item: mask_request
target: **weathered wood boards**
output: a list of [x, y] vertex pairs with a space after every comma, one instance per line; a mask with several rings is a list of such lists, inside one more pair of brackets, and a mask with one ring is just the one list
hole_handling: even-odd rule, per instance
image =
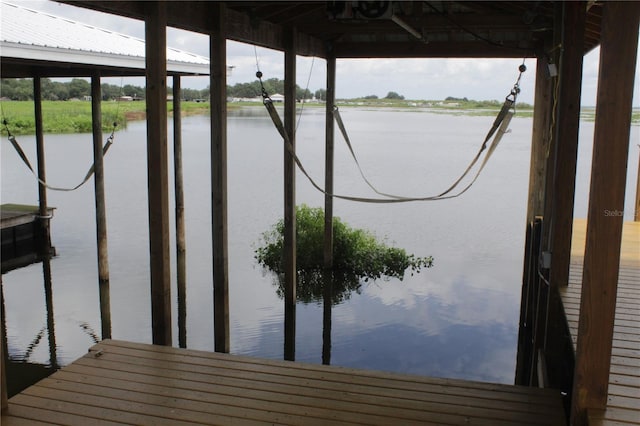
[[[606, 410], [589, 411], [589, 424], [604, 426], [621, 424], [616, 422], [630, 421], [632, 425], [640, 423], [640, 222], [624, 222], [620, 255], [620, 270], [618, 276], [616, 309], [613, 333], [611, 363], [608, 379], [609, 385]], [[578, 332], [585, 241], [586, 237], [586, 219], [577, 219], [573, 224], [572, 261], [568, 286], [560, 289], [564, 309], [574, 347], [576, 347]]]
[[505, 385], [421, 377], [273, 360], [262, 360], [226, 354], [213, 353], [118, 341], [107, 340], [93, 347], [87, 355], [9, 400], [9, 416], [2, 417], [2, 424], [27, 419], [44, 422], [62, 422], [67, 424], [110, 424], [119, 423], [180, 425], [194, 423], [235, 425], [271, 424], [324, 425], [365, 424], [384, 425], [472, 424], [477, 425], [563, 425], [564, 419], [560, 396], [556, 391]]

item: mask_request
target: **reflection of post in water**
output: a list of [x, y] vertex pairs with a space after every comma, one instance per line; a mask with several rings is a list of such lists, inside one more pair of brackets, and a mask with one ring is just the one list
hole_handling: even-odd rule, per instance
[[325, 365], [331, 365], [331, 338], [332, 316], [332, 304], [333, 278], [330, 270], [324, 270], [323, 311], [323, 333], [322, 362]]
[[47, 255], [42, 258], [44, 282], [47, 323], [50, 363], [54, 370], [58, 368], [57, 359], [57, 355], [55, 333], [54, 315], [53, 304], [52, 285], [51, 274], [50, 255]]

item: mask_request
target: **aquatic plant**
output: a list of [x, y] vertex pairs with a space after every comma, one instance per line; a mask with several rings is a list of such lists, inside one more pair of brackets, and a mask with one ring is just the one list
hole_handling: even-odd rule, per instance
[[[378, 240], [374, 234], [365, 230], [352, 228], [336, 217], [333, 219], [334, 233], [334, 259], [332, 271], [324, 271], [323, 245], [324, 235], [324, 211], [320, 208], [313, 208], [303, 204], [296, 207], [297, 270], [298, 274], [297, 297], [300, 301], [309, 302], [321, 299], [328, 278], [333, 285], [332, 303], [339, 303], [348, 298], [353, 291], [360, 292], [362, 283], [371, 280], [394, 277], [402, 280], [408, 268], [412, 275], [419, 272], [423, 268], [433, 267], [433, 257], [419, 257], [408, 253], [403, 249], [389, 246]], [[260, 265], [276, 274], [277, 294], [282, 297], [284, 293], [283, 281], [284, 221], [280, 220], [262, 235], [262, 245], [255, 250], [255, 257]]]

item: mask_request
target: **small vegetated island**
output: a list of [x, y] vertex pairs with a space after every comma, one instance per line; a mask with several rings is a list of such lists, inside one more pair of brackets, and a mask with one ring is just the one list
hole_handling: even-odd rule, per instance
[[[408, 269], [412, 274], [419, 273], [422, 268], [429, 268], [433, 266], [433, 257], [418, 257], [400, 248], [391, 247], [380, 241], [369, 231], [352, 228], [336, 217], [333, 219], [334, 233], [334, 261], [332, 270], [326, 272], [323, 266], [324, 213], [321, 208], [314, 208], [303, 204], [296, 207], [297, 266], [298, 276], [296, 292], [297, 300], [306, 303], [322, 301], [326, 281], [331, 279], [332, 288], [331, 303], [337, 304], [349, 299], [353, 292], [360, 293], [363, 284], [372, 280], [394, 278], [403, 279]], [[261, 244], [255, 251], [255, 257], [258, 263], [273, 274], [277, 293], [280, 298], [284, 297], [283, 249], [284, 245], [284, 221], [280, 220], [261, 236]]]

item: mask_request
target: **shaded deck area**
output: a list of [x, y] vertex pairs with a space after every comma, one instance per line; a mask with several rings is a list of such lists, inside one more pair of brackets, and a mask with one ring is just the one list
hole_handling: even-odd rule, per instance
[[[625, 222], [623, 228], [620, 267], [614, 328], [614, 332], [607, 407], [606, 411], [589, 412], [590, 425], [617, 425], [640, 424], [640, 222]], [[572, 259], [568, 287], [560, 289], [561, 296], [574, 347], [576, 348], [580, 307], [583, 259], [585, 243], [586, 220], [578, 219], [574, 223], [571, 255]]]
[[341, 425], [350, 424], [401, 425], [564, 425], [565, 421], [559, 393], [551, 390], [456, 380], [429, 378], [283, 361], [257, 359], [233, 355], [111, 340], [106, 340], [91, 348], [86, 355], [47, 378], [10, 399], [8, 414], [2, 417], [2, 425], [43, 424], [146, 424], [161, 425], [202, 424], [247, 425], [258, 424]]

